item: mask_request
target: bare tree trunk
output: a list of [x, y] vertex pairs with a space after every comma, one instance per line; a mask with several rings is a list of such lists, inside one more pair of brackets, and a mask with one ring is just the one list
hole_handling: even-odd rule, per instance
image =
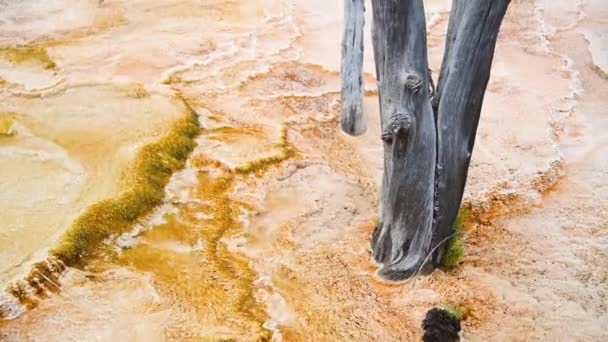
[[433, 113], [429, 99], [427, 51], [426, 46], [426, 26], [422, 0], [402, 1], [386, 1], [378, 0], [373, 2], [373, 40], [378, 73], [377, 78], [381, 95], [380, 106], [382, 129], [381, 137], [384, 142], [384, 169], [380, 218], [380, 225], [374, 233], [372, 244], [373, 259], [382, 265], [377, 275], [389, 280], [400, 280], [408, 277], [417, 270], [427, 254], [432, 237], [432, 230], [435, 154], [436, 139]]
[[[448, 30], [446, 45], [436, 94], [433, 99], [433, 105], [437, 120], [438, 149], [436, 175], [437, 192], [435, 199], [436, 205], [433, 244], [434, 247], [453, 233], [453, 225], [461, 203], [474, 144], [484, 96], [488, 81], [498, 33], [510, 0], [454, 0]], [[434, 264], [438, 264], [446, 248], [438, 248], [433, 258]]]
[[364, 34], [363, 30], [364, 26], [364, 0], [344, 0], [344, 22], [349, 24], [344, 26], [344, 32], [342, 40], [342, 50], [341, 73], [342, 90], [341, 95], [342, 110], [341, 127], [343, 131], [351, 135], [359, 135], [365, 132], [367, 125], [362, 106], [362, 96], [363, 88], [362, 75]]
[[[373, 0], [373, 22], [372, 33], [379, 93], [382, 130], [381, 137], [384, 142], [384, 171], [382, 183], [380, 207], [380, 222], [373, 234], [371, 243], [373, 260], [382, 265], [377, 274], [386, 280], [395, 281], [407, 279], [424, 266], [424, 271], [431, 271], [440, 260], [444, 248], [437, 248], [433, 258], [426, 265], [426, 257], [452, 234], [452, 228], [462, 197], [482, 102], [489, 75], [497, 34], [509, 0], [454, 0], [439, 83], [431, 106], [429, 87], [432, 83], [428, 70], [425, 18], [422, 0]], [[363, 0], [345, 0], [345, 32], [343, 40], [342, 74], [343, 100], [342, 129], [349, 134], [361, 134], [360, 127], [365, 127], [361, 104], [362, 83], [361, 78], [362, 64]]]

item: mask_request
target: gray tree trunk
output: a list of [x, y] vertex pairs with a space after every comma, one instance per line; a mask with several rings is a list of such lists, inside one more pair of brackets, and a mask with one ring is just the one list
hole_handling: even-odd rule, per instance
[[345, 0], [344, 13], [344, 22], [349, 24], [344, 26], [344, 33], [342, 43], [341, 79], [342, 85], [341, 98], [342, 110], [341, 127], [343, 131], [351, 135], [360, 135], [366, 131], [367, 124], [362, 107], [362, 98], [363, 86], [362, 77], [364, 34], [364, 0]]
[[[409, 278], [420, 270], [428, 272], [438, 264], [445, 248], [445, 242], [453, 233], [452, 226], [460, 206], [483, 98], [489, 75], [497, 35], [509, 0], [454, 0], [450, 20], [446, 45], [439, 82], [431, 104], [429, 89], [433, 85], [428, 71], [425, 18], [422, 0], [373, 0], [373, 22], [372, 33], [378, 85], [382, 129], [381, 138], [384, 143], [384, 171], [382, 183], [380, 207], [380, 222], [372, 236], [371, 246], [374, 261], [381, 265], [377, 275], [392, 282]], [[364, 6], [362, 0], [345, 0], [345, 33], [343, 37], [342, 56], [342, 128], [347, 134], [361, 134], [359, 127], [365, 127], [361, 104], [362, 81], [361, 74], [363, 51], [362, 35]]]
[[[452, 227], [460, 206], [467, 176], [469, 164], [473, 149], [484, 96], [489, 77], [497, 38], [502, 20], [506, 12], [509, 0], [454, 0], [448, 30], [448, 35], [436, 94], [433, 99], [433, 106], [437, 118], [438, 150], [436, 177], [437, 190], [433, 245], [436, 245], [453, 233]], [[444, 248], [438, 248], [433, 258], [435, 265], [440, 261]]]

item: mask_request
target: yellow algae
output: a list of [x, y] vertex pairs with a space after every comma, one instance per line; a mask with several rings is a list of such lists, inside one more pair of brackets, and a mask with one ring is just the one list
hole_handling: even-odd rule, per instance
[[[247, 257], [230, 249], [223, 239], [243, 234], [243, 227], [238, 217], [241, 208], [252, 209], [252, 204], [232, 198], [231, 193], [238, 179], [237, 175], [262, 172], [294, 155], [295, 150], [288, 141], [287, 128], [282, 133], [279, 144], [281, 156], [273, 159], [263, 158], [263, 168], [240, 169], [238, 174], [219, 161], [202, 154], [191, 156], [191, 165], [198, 169], [198, 183], [193, 196], [199, 200], [197, 205], [182, 207], [181, 220], [169, 219], [166, 223], [143, 233], [140, 238], [145, 242], [125, 251], [122, 261], [140, 270], [156, 274], [160, 289], [195, 321], [198, 327], [170, 327], [169, 336], [191, 336], [201, 339], [222, 339], [227, 333], [202, 334], [217, 327], [229, 327], [233, 336], [247, 336], [248, 340], [265, 341], [271, 340], [272, 334], [264, 325], [268, 318], [264, 305], [256, 301], [256, 273], [250, 266]], [[205, 130], [202, 134], [214, 133], [220, 135], [240, 134], [249, 129], [245, 127], [224, 127], [212, 130]], [[189, 253], [183, 253], [175, 246], [190, 246], [195, 249]], [[192, 219], [199, 213], [203, 213], [202, 218]]]
[[139, 83], [136, 83], [129, 86], [127, 91], [127, 95], [130, 97], [135, 98], [144, 98], [149, 96], [150, 94], [149, 93], [143, 84]]
[[[200, 173], [196, 197], [208, 203], [201, 208], [188, 208], [198, 211], [202, 210], [208, 212], [210, 218], [193, 222], [179, 222], [171, 220], [159, 227], [144, 233], [141, 237], [150, 244], [140, 245], [126, 251], [124, 257], [128, 263], [143, 271], [153, 271], [157, 276], [162, 288], [167, 288], [168, 295], [180, 303], [184, 310], [195, 312], [197, 317], [201, 317], [202, 325], [224, 325], [226, 320], [234, 320], [235, 316], [241, 323], [234, 327], [240, 334], [254, 335], [256, 340], [270, 340], [270, 332], [262, 326], [266, 319], [264, 308], [255, 301], [253, 283], [257, 274], [249, 267], [246, 257], [230, 252], [221, 239], [227, 236], [228, 232], [240, 229], [240, 225], [236, 217], [237, 208], [228, 195], [234, 184], [235, 176], [220, 163], [198, 156], [197, 160], [210, 167], [218, 167], [222, 174], [215, 178], [204, 172]], [[179, 253], [170, 249], [153, 248], [155, 242], [167, 241], [167, 237], [171, 240], [176, 240], [192, 245], [197, 239], [202, 242], [201, 250], [194, 255]], [[214, 311], [213, 317], [206, 316], [209, 309]], [[202, 253], [204, 263], [197, 262], [200, 257]], [[190, 332], [200, 338], [212, 338], [196, 334]]]
[[[177, 326], [166, 326], [165, 336], [170, 340], [206, 340], [215, 336], [214, 328], [234, 319], [234, 313], [223, 310], [230, 300], [229, 287], [224, 285], [225, 281], [214, 274], [213, 269], [203, 262], [200, 253], [178, 253], [149, 244], [140, 244], [125, 251], [123, 255], [124, 262], [137, 270], [154, 274], [155, 286], [165, 300], [173, 307], [179, 308], [176, 314], [182, 314], [189, 319], [180, 322]], [[189, 230], [190, 226], [182, 227], [175, 225], [171, 229], [180, 230]]]
[[[244, 233], [239, 218], [241, 208], [252, 209], [252, 204], [230, 198], [239, 175], [254, 173], [260, 175], [272, 165], [276, 165], [296, 154], [288, 139], [287, 127], [284, 127], [278, 145], [280, 152], [275, 156], [250, 162], [261, 167], [240, 168], [237, 173], [221, 162], [200, 154], [190, 157], [191, 165], [199, 170], [195, 197], [201, 201], [196, 204], [181, 207], [182, 215], [167, 218], [166, 222], [142, 233], [140, 237], [145, 243], [128, 248], [114, 259], [120, 264], [127, 264], [145, 272], [153, 272], [158, 289], [190, 317], [194, 317], [192, 324], [184, 323], [168, 327], [166, 333], [168, 337], [181, 338], [186, 335], [199, 340], [231, 340], [231, 336], [244, 336], [255, 341], [269, 341], [273, 334], [264, 325], [268, 318], [264, 305], [256, 300], [256, 273], [245, 256], [230, 249], [223, 239]], [[82, 264], [106, 237], [124, 232], [134, 225], [137, 219], [161, 202], [164, 197], [164, 188], [173, 172], [182, 167], [194, 147], [194, 139], [200, 131], [197, 115], [186, 103], [187, 109], [185, 117], [175, 122], [169, 133], [157, 141], [141, 148], [136, 155], [128, 179], [129, 189], [116, 198], [102, 201], [90, 206], [72, 225], [51, 254], [71, 266]], [[35, 306], [40, 297], [46, 296], [49, 284], [39, 284], [33, 270], [24, 282], [15, 283], [10, 291], [27, 307]], [[243, 131], [259, 132], [245, 127], [204, 130], [204, 134], [228, 135]], [[199, 213], [203, 213], [203, 218], [193, 219]], [[33, 288], [35, 296], [25, 293]], [[233, 333], [225, 332], [228, 326]]]
[[[409, 295], [407, 286], [397, 294], [396, 289], [373, 283], [370, 277], [371, 268], [367, 267], [367, 254], [365, 252], [368, 242], [367, 232], [361, 232], [361, 229], [353, 230], [349, 227], [361, 217], [370, 216], [367, 206], [357, 204], [352, 213], [345, 209], [345, 212], [334, 210], [333, 206], [337, 202], [335, 195], [347, 187], [343, 185], [322, 187], [327, 183], [321, 182], [321, 186], [315, 186], [316, 189], [324, 189], [319, 195], [307, 192], [306, 189], [293, 194], [304, 202], [310, 210], [293, 229], [301, 246], [296, 252], [283, 255], [282, 250], [269, 252], [267, 255], [270, 257], [263, 259], [251, 257], [251, 262], [261, 268], [264, 275], [275, 276], [287, 284], [282, 286], [290, 291], [279, 291], [287, 302], [296, 302], [298, 319], [301, 324], [285, 323], [286, 329], [279, 319], [278, 322], [284, 340], [415, 340], [413, 335], [419, 335], [417, 326], [409, 326], [415, 320], [416, 325], [419, 325], [419, 317], [432, 304], [446, 296], [445, 292], [428, 290], [429, 283], [451, 284], [450, 292], [469, 292], [477, 295], [480, 291], [469, 285], [472, 279], [456, 277], [450, 271], [443, 279], [437, 277], [446, 272], [436, 272], [424, 287], [425, 289], [412, 295], [415, 304], [404, 303], [404, 297]], [[218, 88], [208, 84], [201, 88], [199, 84], [193, 85], [192, 88], [183, 89], [204, 98], [206, 93], [226, 92], [226, 97], [217, 97], [218, 106], [231, 111], [242, 103], [243, 110], [261, 116], [252, 120], [273, 120], [279, 117], [286, 118], [291, 111], [297, 122], [302, 122], [302, 129], [311, 126], [311, 139], [306, 139], [306, 151], [311, 151], [311, 158], [325, 161], [332, 159], [327, 172], [333, 174], [335, 171], [339, 176], [362, 181], [356, 186], [356, 191], [352, 192], [363, 197], [374, 197], [377, 180], [373, 175], [382, 168], [382, 156], [378, 149], [382, 148], [375, 137], [361, 137], [358, 141], [340, 141], [339, 148], [329, 150], [332, 152], [341, 152], [328, 156], [323, 150], [326, 150], [325, 145], [334, 142], [335, 130], [331, 121], [327, 126], [331, 126], [329, 130], [321, 130], [323, 120], [329, 120], [335, 116], [335, 99], [326, 99], [324, 94], [323, 99], [318, 101], [319, 92], [327, 91], [336, 87], [324, 86], [323, 89], [310, 89], [306, 82], [298, 82], [298, 75], [290, 80], [281, 75], [280, 72], [274, 72], [273, 65], [280, 61], [301, 60], [311, 63], [317, 63], [325, 69], [325, 71], [314, 71], [316, 80], [330, 69], [336, 70], [339, 58], [333, 58], [340, 53], [335, 41], [327, 38], [339, 30], [338, 19], [329, 18], [331, 16], [337, 18], [340, 16], [332, 15], [339, 12], [339, 6], [334, 6], [334, 2], [295, 1], [291, 6], [284, 6], [282, 2], [271, 6], [261, 5], [261, 2], [252, 2], [240, 11], [231, 10], [225, 13], [240, 13], [249, 14], [249, 21], [256, 20], [256, 40], [253, 42], [254, 68], [242, 68], [242, 76], [254, 75], [265, 68], [272, 70], [277, 82], [265, 82], [262, 88], [259, 83], [245, 89], [252, 91], [237, 91], [229, 88], [238, 82], [231, 82], [233, 78], [238, 78], [229, 74], [230, 77], [214, 79], [213, 83], [218, 83]], [[507, 30], [505, 37], [508, 40], [499, 54], [504, 57], [502, 59], [498, 56], [495, 64], [499, 64], [491, 78], [496, 81], [492, 90], [492, 83], [489, 85], [488, 96], [491, 102], [489, 108], [497, 107], [505, 109], [502, 111], [488, 110], [489, 117], [483, 126], [479, 137], [484, 142], [478, 145], [471, 166], [469, 186], [467, 186], [471, 199], [477, 202], [486, 198], [483, 198], [488, 192], [485, 189], [504, 178], [511, 180], [514, 186], [518, 183], [527, 185], [528, 173], [536, 172], [535, 166], [544, 165], [546, 156], [553, 156], [553, 151], [544, 153], [544, 148], [528, 148], [528, 146], [544, 145], [544, 140], [538, 144], [534, 136], [540, 136], [548, 142], [549, 148], [555, 144], [543, 134], [537, 134], [533, 127], [522, 132], [522, 129], [511, 130], [509, 125], [495, 132], [496, 123], [517, 122], [518, 120], [505, 120], [518, 112], [524, 113], [532, 111], [540, 113], [535, 124], [543, 133], [546, 127], [546, 116], [554, 113], [546, 110], [537, 110], [549, 108], [545, 104], [567, 95], [565, 93], [570, 88], [563, 85], [581, 81], [586, 84], [591, 82], [591, 96], [574, 99], [581, 103], [578, 107], [595, 108], [601, 106], [588, 105], [589, 99], [603, 98], [594, 89], [601, 89], [586, 77], [593, 73], [585, 73], [586, 60], [590, 58], [578, 58], [579, 56], [571, 51], [568, 53], [573, 58], [572, 72], [566, 72], [568, 75], [561, 75], [559, 72], [551, 72], [559, 69], [562, 61], [557, 54], [562, 54], [560, 47], [570, 48], [570, 50], [583, 51], [586, 43], [579, 44], [570, 37], [572, 34], [559, 35], [550, 47], [555, 50], [555, 54], [539, 53], [531, 63], [524, 63], [526, 67], [518, 68], [517, 63], [505, 63], [504, 61], [518, 60], [521, 56], [527, 56], [523, 50], [534, 49], [534, 47], [526, 46], [529, 40], [520, 40], [520, 44], [509, 44], [521, 36], [536, 35], [535, 27], [528, 27], [509, 19], [503, 25]], [[74, 59], [74, 73], [66, 74], [68, 79], [79, 79], [77, 76], [91, 71], [91, 68], [100, 67], [101, 59], [108, 59], [99, 77], [110, 80], [122, 78], [138, 79], [142, 75], [151, 79], [160, 74], [161, 69], [198, 58], [208, 59], [210, 63], [204, 66], [208, 71], [201, 75], [214, 75], [217, 71], [246, 59], [250, 58], [249, 49], [252, 42], [242, 34], [240, 26], [246, 24], [225, 20], [212, 28], [219, 27], [221, 34], [215, 34], [215, 30], [209, 30], [209, 33], [191, 29], [202, 23], [207, 26], [213, 20], [198, 20], [194, 12], [206, 11], [208, 6], [193, 6], [186, 2], [179, 2], [179, 13], [174, 3], [162, 2], [134, 2], [134, 7], [125, 2], [107, 2], [97, 12], [105, 11], [110, 7], [125, 5], [125, 13], [129, 13], [130, 26], [79, 42], [79, 51], [77, 53], [61, 53]], [[503, 261], [510, 260], [508, 252], [497, 256], [487, 253], [490, 249], [487, 243], [482, 244], [484, 248], [477, 248], [478, 251], [467, 250], [468, 253], [476, 252], [477, 259], [480, 256], [484, 261], [475, 276], [488, 270], [489, 276], [482, 278], [489, 287], [499, 285], [514, 274], [518, 280], [526, 280], [531, 277], [532, 281], [520, 281], [516, 289], [509, 287], [505, 293], [497, 293], [497, 296], [504, 295], [507, 309], [506, 315], [517, 317], [513, 312], [524, 313], [524, 320], [504, 320], [505, 316], [501, 307], [497, 309], [493, 319], [481, 329], [477, 325], [471, 327], [470, 333], [484, 340], [500, 340], [500, 332], [509, 331], [509, 329], [493, 329], [498, 321], [499, 328], [517, 328], [518, 321], [524, 321], [524, 328], [520, 327], [511, 331], [520, 339], [533, 338], [539, 335], [537, 332], [554, 335], [560, 332], [558, 328], [551, 332], [545, 321], [539, 320], [540, 327], [526, 332], [525, 322], [531, 320], [527, 318], [539, 310], [529, 310], [530, 306], [535, 307], [521, 300], [520, 292], [530, 290], [526, 283], [539, 283], [533, 276], [539, 272], [522, 272], [516, 268], [525, 268], [527, 264], [532, 265], [523, 271], [533, 271], [544, 266], [529, 262], [518, 263], [509, 268]], [[53, 331], [57, 339], [67, 334], [72, 336], [88, 336], [81, 333], [85, 324], [83, 315], [74, 314], [71, 308], [79, 304], [82, 299], [76, 297], [89, 297], [85, 296], [66, 296], [61, 305], [37, 311], [28, 315], [38, 319], [30, 319], [28, 324], [20, 323], [17, 328], [25, 333], [19, 335], [28, 335], [20, 339], [36, 339], [36, 336], [45, 336], [44, 332]], [[160, 260], [162, 272], [171, 272], [176, 278], [173, 281], [180, 281], [182, 284], [177, 284], [186, 289], [195, 289], [197, 284], [183, 284], [196, 278], [183, 277], [183, 273], [197, 273], [200, 276], [198, 279], [205, 279], [205, 272], [200, 272], [200, 264], [206, 262], [202, 256], [195, 262], [194, 258], [186, 261], [193, 261], [185, 264], [186, 267], [175, 267], [174, 261], [183, 262], [177, 257], [175, 259], [158, 259], [164, 252], [148, 247], [148, 251], [154, 250], [155, 253], [149, 252], [145, 257], [149, 260], [143, 260], [152, 266], [148, 269], [154, 273], [154, 260]], [[541, 18], [547, 21], [547, 25], [558, 27], [573, 26], [573, 31], [581, 30], [587, 21], [593, 24], [593, 20], [585, 20], [577, 25], [570, 17], [584, 14], [585, 7], [578, 10], [568, 9], [570, 14], [560, 17], [561, 12], [554, 9], [560, 6], [562, 2], [546, 2], [540, 5], [547, 7], [546, 15]], [[280, 188], [269, 189], [278, 182], [272, 182], [267, 187], [266, 184], [258, 184], [264, 186], [265, 193], [276, 192], [276, 189], [287, 192], [290, 189], [310, 181], [311, 178], [324, 180], [332, 179], [322, 172], [303, 170], [288, 180], [279, 182]], [[439, 23], [431, 26], [433, 32], [429, 32], [430, 45], [437, 47], [447, 24], [448, 9], [433, 3], [439, 1], [432, 1], [430, 11], [433, 17], [433, 23]], [[73, 32], [70, 26], [69, 29], [61, 27], [60, 31], [47, 20], [40, 22], [34, 21], [27, 14], [25, 20], [19, 20], [19, 24], [31, 25], [29, 30], [41, 37], [44, 36], [37, 33], [52, 28], [49, 36], [64, 35], [63, 32]], [[536, 68], [540, 72], [551, 77], [525, 77], [524, 80], [539, 80], [548, 84], [547, 80], [559, 79], [555, 84], [544, 88], [525, 83], [523, 88], [517, 78], [531, 69], [530, 66], [544, 65], [546, 68]], [[201, 36], [210, 35], [215, 42], [217, 42], [218, 48], [214, 48], [218, 53], [213, 55], [224, 56], [222, 48], [236, 46], [234, 54], [226, 54], [229, 57], [207, 58], [207, 51], [201, 51]], [[573, 129], [581, 140], [592, 140], [595, 143], [597, 139], [583, 139], [593, 132], [593, 125], [580, 125], [576, 118], [567, 118], [565, 131], [573, 133]], [[491, 106], [510, 99], [509, 95], [515, 92], [524, 95], [516, 106], [526, 105], [532, 103], [539, 104], [528, 111], [513, 110], [512, 106]], [[592, 290], [595, 291], [597, 287], [584, 287], [587, 292], [569, 291], [571, 287], [577, 284], [559, 282], [558, 295], [568, 292], [568, 298], [579, 301]], [[340, 239], [328, 239], [327, 237], [310, 238], [311, 234], [317, 232], [315, 229], [326, 231], [327, 226], [340, 233]], [[344, 267], [341, 263], [321, 263], [326, 253], [329, 255], [343, 255], [346, 262], [354, 264], [356, 267]], [[254, 106], [252, 103], [255, 100], [268, 103], [267, 107], [273, 109], [273, 118], [261, 117], [263, 111], [256, 108], [250, 109], [245, 107]], [[269, 98], [284, 95], [283, 93], [301, 94], [302, 98], [291, 100], [280, 106]], [[529, 101], [537, 96], [534, 92], [521, 91], [521, 89], [550, 89], [546, 101]], [[595, 253], [592, 247], [589, 253], [583, 253], [591, 271], [595, 268], [594, 262], [601, 259], [601, 253]], [[589, 276], [586, 268], [577, 271], [576, 277], [591, 283], [598, 283], [594, 276], [596, 272]], [[504, 227], [513, 225], [518, 232], [536, 232], [535, 229], [522, 229], [522, 222], [528, 219], [505, 223]], [[97, 286], [91, 297], [117, 291], [114, 287]], [[120, 297], [111, 297], [115, 303], [104, 303], [105, 305], [115, 305], [120, 318], [127, 318], [119, 302]], [[249, 7], [257, 6], [260, 13], [278, 19], [275, 20], [263, 20], [263, 16], [250, 15]], [[594, 329], [584, 329], [584, 335], [578, 334], [578, 337], [593, 339], [601, 334], [592, 332]], [[509, 153], [514, 149], [518, 157], [507, 155], [512, 158], [496, 158], [496, 151]], [[247, 335], [213, 334], [213, 336], [227, 336], [236, 340], [249, 340]], [[293, 268], [291, 273], [276, 273], [274, 270], [288, 264]], [[139, 61], [147, 66], [147, 69], [132, 70], [131, 63]], [[154, 41], [171, 41], [170, 48], [153, 46]], [[535, 223], [543, 222], [543, 215], [536, 215], [529, 220], [532, 227]], [[516, 12], [525, 12], [531, 5], [521, 3], [512, 5], [519, 6]], [[198, 77], [197, 69], [183, 75], [185, 80]], [[579, 236], [587, 221], [577, 222], [576, 232]], [[182, 223], [172, 221], [161, 229], [173, 230], [175, 226]], [[377, 129], [380, 124], [376, 114], [369, 126]], [[116, 45], [117, 49], [102, 49], [101, 51], [97, 48], [106, 46], [109, 41]], [[202, 296], [214, 297], [215, 294], [208, 294], [207, 288], [203, 287], [199, 294]], [[99, 332], [103, 326], [95, 325], [97, 332], [89, 328], [93, 333], [89, 336], [101, 336]], [[180, 207], [180, 210], [188, 210], [197, 198]], [[373, 73], [373, 60], [369, 59], [372, 63], [366, 63], [365, 70]], [[136, 323], [135, 325], [131, 324], [133, 329], [140, 327], [149, 328], [135, 320], [129, 322]], [[257, 157], [240, 160], [236, 163], [229, 163], [231, 165], [240, 165]], [[510, 305], [511, 297], [518, 297], [517, 308]], [[87, 303], [94, 317], [97, 310], [93, 310], [96, 302]], [[590, 322], [585, 328], [591, 327], [596, 319], [580, 319], [580, 321]], [[436, 67], [440, 63], [440, 56], [429, 62]], [[310, 30], [298, 30], [298, 28], [322, 27], [327, 29]], [[356, 196], [348, 196], [349, 203], [343, 201], [335, 205], [339, 206], [344, 202], [351, 209], [351, 198]], [[191, 226], [182, 226], [181, 231], [186, 236]], [[296, 218], [304, 215], [294, 210], [289, 212]], [[593, 307], [587, 309], [588, 317], [592, 317], [595, 311]], [[147, 59], [147, 56], [158, 50], [158, 57]], [[166, 236], [167, 239], [181, 239], [182, 235]], [[501, 244], [513, 248], [512, 241], [519, 241], [518, 239], [508, 239], [510, 244]], [[527, 166], [514, 174], [508, 170], [520, 170], [519, 164]], [[534, 241], [535, 236], [529, 234], [522, 237]], [[509, 251], [509, 248], [503, 248], [498, 240], [498, 248], [495, 249]], [[510, 252], [512, 256], [522, 251], [516, 248]], [[557, 318], [560, 322], [569, 317], [564, 314]], [[313, 198], [319, 201], [318, 211], [312, 211], [318, 208], [314, 204]], [[153, 322], [161, 326], [166, 326], [162, 320]], [[201, 311], [208, 310], [213, 315], [213, 308], [201, 308]], [[502, 271], [496, 275], [489, 272], [495, 269]], [[542, 307], [551, 307], [547, 301], [542, 302]], [[550, 273], [557, 268], [548, 268], [549, 276], [556, 276]], [[169, 300], [163, 293], [161, 297], [164, 303]], [[186, 293], [182, 302], [185, 304], [189, 301]], [[119, 331], [109, 324], [107, 330]], [[373, 95], [375, 91], [366, 90], [366, 95]], [[288, 86], [293, 83], [298, 88], [288, 89]], [[362, 170], [371, 172], [372, 176], [358, 171]], [[244, 85], [252, 82], [243, 77]], [[359, 160], [353, 161], [353, 150]], [[591, 304], [590, 301], [581, 301], [589, 305], [583, 307], [586, 309]], [[86, 58], [78, 60], [75, 55], [81, 55]], [[546, 218], [551, 211], [542, 211]], [[174, 17], [168, 18], [166, 14], [170, 11]], [[129, 303], [138, 303], [132, 299], [124, 301]], [[32, 32], [23, 34], [24, 37], [32, 36]], [[558, 201], [551, 201], [551, 198], [543, 202], [560, 202], [561, 196]], [[596, 146], [587, 144], [580, 149]], [[536, 315], [556, 318], [555, 315]], [[52, 324], [43, 325], [43, 321], [50, 321]], [[85, 293], [78, 287], [76, 293]], [[590, 173], [578, 172], [587, 177]], [[576, 75], [576, 70], [580, 69], [581, 75]], [[221, 3], [221, 1], [213, 0], [210, 3]], [[366, 99], [370, 103], [378, 99]], [[221, 156], [222, 160], [229, 160], [226, 156]], [[162, 57], [162, 52], [171, 52]], [[227, 234], [232, 234], [232, 229], [228, 229]], [[525, 260], [537, 258], [533, 255]], [[514, 188], [513, 192], [518, 193], [518, 188]], [[215, 15], [218, 11], [208, 11]], [[158, 20], [158, 14], [162, 16], [162, 20]], [[154, 286], [162, 287], [156, 283], [156, 276]], [[224, 281], [218, 277], [217, 283]], [[232, 149], [238, 150], [238, 146], [233, 146]], [[593, 14], [586, 8], [589, 16]], [[500, 286], [496, 287], [499, 292], [502, 289]], [[214, 151], [220, 160], [218, 151]], [[111, 279], [117, 283], [123, 281]], [[289, 334], [289, 328], [295, 331]], [[367, 83], [374, 83], [366, 78]], [[575, 179], [576, 186], [580, 179]], [[209, 278], [208, 282], [217, 281]], [[32, 333], [35, 328], [39, 333]], [[103, 312], [110, 315], [112, 311]], [[331, 76], [335, 82], [335, 74]], [[47, 50], [54, 53], [55, 49]], [[180, 39], [170, 39], [172, 36]], [[562, 138], [568, 138], [566, 133]], [[277, 225], [282, 221], [277, 219]], [[532, 274], [526, 278], [523, 275]], [[545, 296], [559, 298], [560, 296]], [[73, 318], [78, 318], [75, 324]], [[552, 211], [559, 214], [557, 209]], [[312, 13], [314, 15], [300, 15]], [[572, 24], [563, 21], [572, 21]], [[131, 295], [127, 292], [118, 292]], [[208, 101], [216, 101], [215, 98]], [[500, 136], [500, 132], [503, 132], [503, 136]], [[598, 225], [590, 225], [593, 228]]]
[[260, 135], [264, 132], [261, 127], [253, 126], [244, 127], [226, 126], [222, 126], [214, 128], [208, 129], [205, 133], [209, 135], [216, 134], [228, 135], [239, 134], [251, 134]]
[[[249, 265], [247, 258], [238, 253], [230, 252], [225, 244], [220, 242], [229, 232], [235, 235], [241, 232], [242, 228], [240, 222], [236, 219], [240, 202], [232, 200], [227, 194], [234, 184], [234, 174], [222, 167], [224, 175], [214, 178], [203, 173], [199, 178], [199, 197], [213, 201], [213, 219], [207, 221], [201, 235], [205, 238], [205, 246], [206, 260], [212, 263], [219, 273], [228, 281], [238, 280], [236, 288], [238, 292], [235, 296], [231, 296], [234, 300], [232, 306], [246, 320], [257, 324], [257, 332], [254, 340], [268, 340], [272, 337], [270, 331], [262, 326], [267, 316], [265, 311], [255, 300], [253, 283], [256, 275]], [[281, 140], [277, 146], [281, 149], [278, 155], [253, 161], [246, 165], [250, 166], [235, 169], [236, 174], [260, 173], [266, 170], [272, 165], [276, 165], [294, 156], [296, 151], [289, 142], [287, 127], [283, 127]], [[213, 161], [203, 159], [200, 164], [213, 165]], [[219, 129], [228, 134], [233, 133], [233, 129], [224, 128]]]
[[142, 235], [146, 241], [152, 244], [161, 244], [168, 241], [179, 243], [186, 245], [192, 245], [196, 244], [198, 237], [188, 229], [181, 229], [183, 224], [176, 216], [172, 215], [166, 218], [166, 222], [157, 226], [153, 229], [147, 231]]
[[281, 133], [281, 139], [277, 146], [280, 150], [277, 154], [264, 158], [262, 158], [248, 162], [235, 168], [235, 172], [238, 174], [259, 174], [265, 171], [269, 168], [295, 156], [297, 152], [296, 150], [289, 141], [288, 130], [288, 126], [283, 126]]
[[273, 243], [278, 248], [283, 248], [289, 250], [295, 249], [297, 245], [297, 241], [293, 237], [291, 233], [292, 226], [288, 223], [284, 223], [280, 225], [277, 231], [277, 235]]
[[254, 289], [253, 283], [256, 276], [255, 272], [250, 268], [247, 259], [238, 253], [231, 253], [225, 244], [220, 241], [230, 231], [237, 233], [241, 228], [239, 222], [236, 218], [237, 214], [237, 208], [228, 195], [228, 191], [232, 188], [234, 181], [234, 176], [230, 173], [213, 179], [203, 174], [200, 187], [201, 191], [200, 197], [214, 201], [213, 212], [213, 219], [206, 222], [202, 235], [205, 240], [205, 249], [206, 258], [226, 281], [232, 284], [236, 279], [236, 287], [229, 289], [230, 292], [237, 290], [235, 294], [229, 297], [233, 298], [231, 307], [247, 321], [254, 323], [256, 327], [256, 340], [269, 340], [270, 332], [262, 326], [266, 319], [266, 314], [263, 308], [255, 301], [253, 293]]
[[255, 126], [243, 127], [226, 126], [216, 127], [217, 128], [208, 129], [206, 132], [209, 139], [212, 140], [219, 141], [227, 143], [233, 143], [238, 140], [238, 136], [245, 135], [250, 135], [256, 137], [262, 137], [264, 133], [263, 128]]
[[14, 119], [12, 115], [0, 113], [0, 136], [10, 136], [15, 134], [12, 128], [14, 123]]
[[226, 166], [219, 161], [215, 160], [208, 159], [206, 156], [202, 155], [196, 155], [191, 158], [191, 165], [195, 168], [203, 168], [208, 166], [220, 169], [224, 169], [224, 171], [229, 170]]
[[141, 148], [136, 157], [129, 176], [131, 187], [116, 198], [105, 200], [92, 205], [76, 220], [62, 238], [58, 246], [50, 252], [70, 266], [77, 265], [85, 255], [106, 238], [112, 234], [118, 234], [127, 230], [135, 223], [136, 219], [161, 203], [164, 195], [164, 187], [173, 173], [183, 167], [188, 156], [195, 146], [194, 138], [199, 134], [198, 115], [188, 107], [183, 117], [177, 120], [167, 134], [157, 141]]
[[56, 64], [49, 56], [45, 48], [40, 46], [34, 45], [25, 45], [27, 46], [11, 47], [0, 47], [0, 58], [4, 58], [11, 62], [16, 64], [20, 64], [26, 62], [34, 62], [42, 64], [45, 69], [56, 69]]
[[170, 75], [164, 80], [163, 80], [162, 84], [168, 85], [173, 84], [180, 83], [182, 80], [180, 76], [174, 73], [173, 73]]

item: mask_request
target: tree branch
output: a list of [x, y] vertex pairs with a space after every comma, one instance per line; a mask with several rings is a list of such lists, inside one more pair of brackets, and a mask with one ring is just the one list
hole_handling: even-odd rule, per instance
[[359, 135], [365, 132], [367, 128], [367, 122], [362, 106], [362, 96], [363, 88], [362, 75], [364, 36], [363, 34], [364, 22], [364, 0], [344, 0], [344, 32], [342, 42], [341, 81], [341, 98], [342, 106], [341, 127], [343, 131], [351, 135]]

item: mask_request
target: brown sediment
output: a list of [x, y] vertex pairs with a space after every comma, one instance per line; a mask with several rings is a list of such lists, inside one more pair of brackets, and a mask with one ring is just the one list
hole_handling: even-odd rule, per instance
[[[45, 260], [37, 262], [33, 264], [29, 273], [23, 280], [18, 280], [7, 285], [6, 292], [12, 296], [27, 309], [31, 309], [37, 306], [40, 300], [45, 298], [54, 293], [61, 292], [59, 278], [66, 268], [65, 264], [58, 258], [51, 256]], [[0, 320], [6, 317], [7, 313], [0, 311]]]

